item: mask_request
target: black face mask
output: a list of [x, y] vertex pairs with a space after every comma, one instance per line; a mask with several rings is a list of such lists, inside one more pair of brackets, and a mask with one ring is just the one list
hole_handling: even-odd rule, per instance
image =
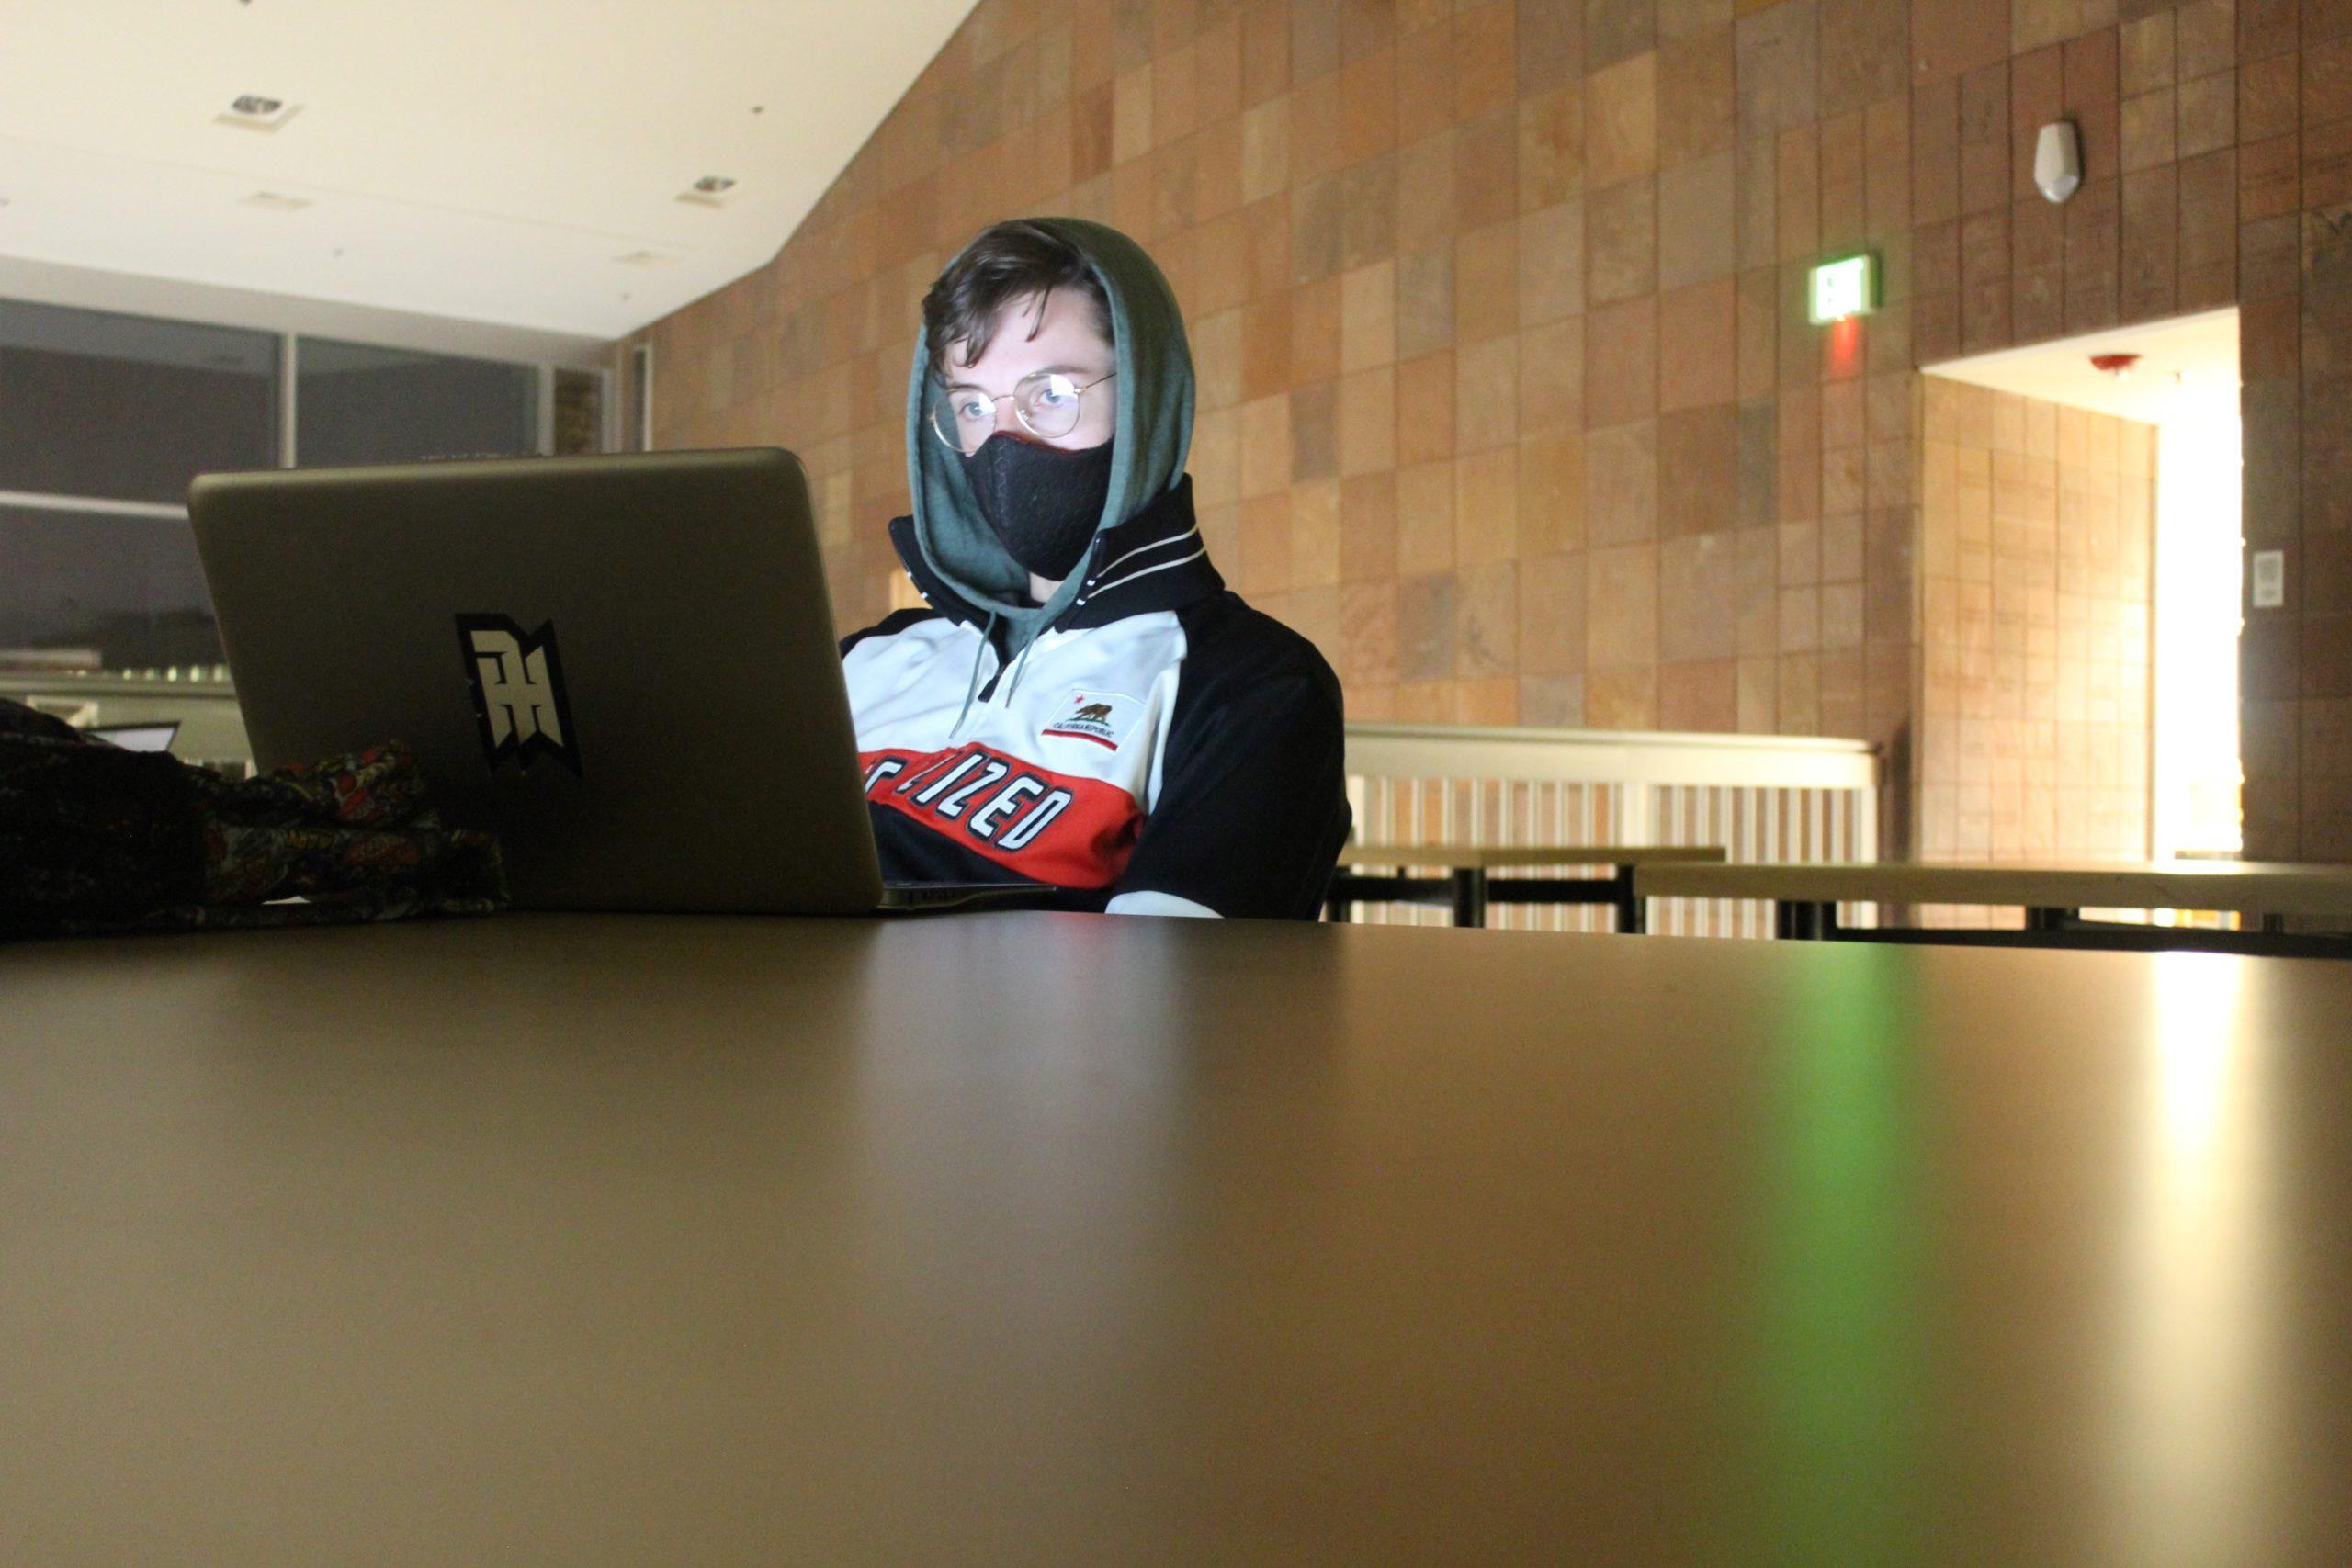
[[1101, 520], [1106, 502], [1114, 443], [1074, 451], [1046, 446], [1001, 432], [989, 437], [977, 452], [961, 456], [964, 472], [982, 513], [1011, 556], [1031, 573], [1050, 580], [1065, 580], [1082, 558]]

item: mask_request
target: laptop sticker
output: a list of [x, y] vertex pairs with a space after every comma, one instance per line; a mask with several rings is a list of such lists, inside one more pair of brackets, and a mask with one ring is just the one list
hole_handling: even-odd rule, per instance
[[536, 756], [550, 754], [577, 775], [582, 770], [552, 621], [527, 634], [517, 622], [503, 615], [460, 614], [456, 618], [486, 760], [493, 767], [512, 756], [526, 772]]

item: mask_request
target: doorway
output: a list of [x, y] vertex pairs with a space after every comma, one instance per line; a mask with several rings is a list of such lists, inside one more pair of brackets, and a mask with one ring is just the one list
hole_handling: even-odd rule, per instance
[[1927, 367], [1922, 426], [1923, 682], [1918, 784], [1919, 845], [1927, 859], [2024, 861], [2233, 856], [2241, 847], [2237, 682], [2242, 547], [2237, 314], [2233, 309]]

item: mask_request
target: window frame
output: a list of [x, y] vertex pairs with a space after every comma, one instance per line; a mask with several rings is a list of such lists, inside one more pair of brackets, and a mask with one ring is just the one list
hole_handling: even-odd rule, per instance
[[[282, 470], [299, 467], [300, 374], [303, 333], [239, 326], [236, 330], [262, 333], [275, 339], [276, 403], [275, 463]], [[149, 520], [175, 520], [185, 525], [188, 516], [185, 502], [131, 501], [76, 494], [0, 490], [0, 505], [24, 510], [106, 514]], [[533, 372], [537, 391], [535, 456], [550, 456], [554, 447], [556, 362], [548, 360], [493, 360]], [[620, 376], [611, 365], [560, 367], [595, 376], [603, 415], [597, 422], [598, 450], [608, 453], [619, 447], [617, 424], [631, 412], [617, 409]], [[63, 308], [127, 320], [205, 327], [226, 324], [76, 305]], [[484, 355], [405, 344], [374, 344], [356, 339], [321, 338], [401, 352], [482, 360]], [[650, 441], [650, 382], [640, 401], [645, 434]], [[650, 344], [644, 344], [643, 365], [650, 377]]]

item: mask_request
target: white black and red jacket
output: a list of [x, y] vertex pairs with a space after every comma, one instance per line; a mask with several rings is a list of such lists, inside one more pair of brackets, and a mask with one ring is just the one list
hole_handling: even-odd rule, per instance
[[893, 544], [929, 607], [899, 612], [842, 641], [843, 665], [884, 873], [888, 880], [1035, 883], [1067, 890], [1062, 908], [1311, 919], [1348, 830], [1340, 685], [1313, 644], [1228, 592], [1201, 543], [1187, 476], [1098, 538], [1078, 595], [1030, 645], [1007, 680], [1002, 624], [993, 642], [983, 636], [991, 617], [927, 567], [908, 517], [891, 524]]

